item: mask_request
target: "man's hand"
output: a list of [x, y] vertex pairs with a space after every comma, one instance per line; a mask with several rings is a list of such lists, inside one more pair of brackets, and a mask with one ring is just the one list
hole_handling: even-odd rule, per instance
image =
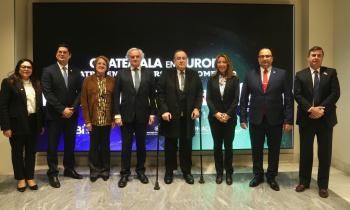
[[120, 118], [115, 118], [115, 124], [118, 126], [122, 126], [123, 124], [122, 119]]
[[195, 107], [191, 114], [191, 119], [195, 119], [199, 117], [200, 114], [198, 109], [196, 108]]
[[321, 118], [324, 114], [324, 109], [326, 108], [322, 106], [318, 106], [316, 107], [312, 107], [307, 111], [310, 113], [309, 116], [311, 119], [317, 119]]
[[10, 129], [8, 130], [3, 131], [3, 135], [8, 138], [11, 138], [12, 136], [12, 130]]
[[293, 126], [294, 125], [285, 123], [284, 125], [283, 123], [283, 130], [284, 132], [288, 132], [292, 130]]
[[72, 107], [67, 107], [63, 110], [62, 114], [62, 117], [65, 118], [70, 118], [74, 113], [74, 108]]
[[245, 129], [249, 128], [248, 127], [246, 123], [242, 123], [240, 124], [241, 128]]
[[150, 115], [149, 117], [148, 124], [151, 125], [155, 122], [155, 116], [154, 115]]
[[164, 121], [168, 121], [169, 122], [172, 118], [172, 116], [170, 112], [166, 112], [161, 115], [163, 116], [161, 116]]

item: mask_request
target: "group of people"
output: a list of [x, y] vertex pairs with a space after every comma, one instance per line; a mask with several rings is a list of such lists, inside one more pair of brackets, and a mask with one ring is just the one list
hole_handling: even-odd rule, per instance
[[[108, 75], [109, 59], [103, 55], [96, 57], [94, 63], [95, 73], [82, 81], [80, 70], [70, 65], [71, 51], [68, 45], [60, 43], [55, 54], [57, 62], [43, 69], [41, 81], [37, 80], [32, 60], [26, 59], [18, 61], [14, 73], [2, 81], [0, 95], [0, 120], [3, 134], [10, 139], [14, 174], [17, 184], [17, 190], [23, 192], [28, 187], [32, 190], [38, 190], [34, 177], [36, 136], [44, 132], [44, 115], [47, 121], [48, 137], [47, 162], [49, 167], [47, 174], [50, 186], [60, 188], [57, 152], [59, 140], [62, 134], [64, 139], [64, 175], [76, 179], [83, 179], [75, 169], [74, 150], [79, 105], [81, 105], [86, 127], [90, 135], [90, 148], [88, 157], [91, 183], [100, 178], [108, 180], [110, 172], [110, 129], [116, 126], [121, 127], [122, 143], [120, 179], [117, 184], [121, 189], [127, 185], [130, 175], [133, 135], [135, 135], [137, 156], [136, 173], [141, 183], [146, 184], [150, 181], [145, 173], [146, 150], [145, 143], [147, 126], [155, 123], [159, 114], [159, 134], [165, 137], [164, 151], [165, 157], [165, 171], [164, 182], [170, 185], [173, 181], [173, 172], [178, 168], [177, 159], [177, 149], [179, 153], [179, 165], [186, 183], [193, 184], [194, 180], [191, 171], [192, 138], [195, 133], [195, 120], [200, 116], [203, 97], [203, 87], [197, 72], [187, 68], [188, 54], [182, 50], [175, 51], [173, 60], [175, 68], [163, 71], [156, 84], [153, 72], [140, 65], [145, 53], [139, 48], [130, 48], [126, 54], [130, 64], [130, 68], [119, 70], [116, 79]], [[224, 179], [228, 185], [232, 185], [233, 165], [232, 143], [234, 139], [238, 113], [240, 117], [240, 127], [249, 130], [251, 140], [254, 178], [249, 183], [249, 187], [255, 187], [264, 182], [263, 153], [265, 138], [268, 146], [268, 167], [265, 175], [268, 183], [273, 190], [279, 191], [279, 185], [275, 178], [278, 174], [279, 153], [283, 131], [288, 132], [293, 129], [293, 106], [292, 79], [288, 71], [273, 66], [273, 57], [271, 49], [261, 48], [257, 56], [259, 67], [247, 73], [240, 93], [238, 76], [228, 55], [224, 54], [217, 55], [215, 61], [216, 72], [208, 80], [206, 98], [209, 109], [208, 118], [214, 144], [214, 156], [216, 172], [216, 183], [221, 184]], [[319, 165], [318, 178], [319, 196], [328, 198], [328, 188], [332, 146], [332, 131], [336, 122], [336, 103], [340, 95], [339, 83], [336, 70], [321, 66], [324, 54], [322, 47], [315, 46], [308, 51], [308, 67], [296, 73], [294, 84], [294, 97], [298, 104], [297, 119], [300, 136], [300, 159], [299, 182], [295, 190], [300, 193], [310, 186], [313, 157], [313, 139], [317, 135]], [[42, 92], [46, 99], [46, 113], [44, 114], [41, 98]]]

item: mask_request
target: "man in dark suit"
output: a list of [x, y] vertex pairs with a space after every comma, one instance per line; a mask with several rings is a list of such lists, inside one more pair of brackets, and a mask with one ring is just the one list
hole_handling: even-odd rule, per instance
[[191, 159], [192, 145], [192, 138], [195, 133], [195, 129], [194, 125], [195, 119], [199, 117], [202, 103], [203, 91], [201, 81], [197, 72], [187, 68], [187, 62], [188, 58], [186, 53], [182, 50], [175, 51], [174, 58], [175, 68], [170, 70], [163, 71], [159, 81], [159, 112], [161, 116], [160, 133], [161, 135], [165, 136], [165, 162], [166, 170], [164, 180], [167, 185], [173, 182], [173, 170], [177, 169], [176, 153], [177, 149], [177, 143], [179, 138], [179, 147], [180, 165], [185, 181], [189, 184], [193, 184], [194, 180], [191, 174], [191, 167], [192, 163]]
[[[268, 168], [266, 174], [267, 181], [273, 190], [279, 191], [279, 186], [275, 179], [278, 174], [278, 168], [282, 130], [291, 132], [293, 124], [293, 100], [291, 90], [291, 80], [286, 70], [280, 69], [272, 66], [273, 58], [271, 50], [267, 48], [262, 48], [258, 54], [258, 60], [260, 67], [247, 73], [242, 89], [240, 101], [240, 117], [241, 127], [244, 129], [248, 128], [247, 123], [247, 119], [249, 116], [249, 131], [251, 140], [254, 178], [249, 183], [249, 187], [255, 187], [264, 181], [263, 156], [263, 149], [266, 136], [267, 137], [268, 153]], [[249, 107], [249, 114], [247, 112]]]
[[58, 166], [57, 149], [61, 135], [63, 134], [64, 140], [64, 158], [63, 162], [64, 168], [64, 175], [76, 179], [82, 179], [82, 176], [75, 171], [75, 162], [74, 153], [76, 132], [77, 124], [78, 110], [80, 102], [80, 93], [82, 80], [80, 74], [80, 70], [72, 67], [68, 63], [71, 57], [71, 52], [69, 46], [65, 44], [60, 44], [57, 49], [56, 55], [57, 63], [51, 65], [43, 69], [42, 81], [43, 91], [45, 97], [47, 101], [46, 105], [48, 124], [48, 143], [47, 160], [49, 168], [47, 173], [50, 185], [55, 188], [60, 188], [60, 183], [58, 177]]
[[340, 88], [336, 70], [328, 67], [321, 66], [324, 56], [324, 52], [321, 47], [315, 46], [308, 51], [308, 61], [310, 66], [296, 73], [294, 91], [296, 100], [298, 104], [297, 115], [297, 124], [299, 125], [300, 143], [300, 156], [299, 179], [299, 183], [295, 190], [300, 193], [310, 186], [313, 158], [313, 144], [315, 135], [317, 136], [319, 165], [318, 170], [318, 177], [317, 181], [319, 189], [319, 195], [324, 198], [328, 197], [328, 188], [330, 167], [331, 161], [333, 128], [337, 123], [336, 108], [336, 103], [340, 96]]
[[130, 64], [130, 68], [118, 71], [115, 85], [114, 100], [114, 105], [115, 123], [119, 126], [121, 126], [122, 138], [121, 177], [118, 183], [118, 187], [122, 188], [126, 186], [131, 173], [130, 168], [133, 135], [135, 132], [137, 153], [137, 164], [136, 169], [137, 177], [143, 184], [147, 184], [149, 182], [145, 172], [146, 151], [145, 146], [147, 124], [152, 125], [155, 119], [155, 84], [153, 71], [141, 67], [141, 62], [144, 57], [144, 54], [142, 50], [137, 48], [132, 48], [127, 51], [126, 57], [128, 58]]

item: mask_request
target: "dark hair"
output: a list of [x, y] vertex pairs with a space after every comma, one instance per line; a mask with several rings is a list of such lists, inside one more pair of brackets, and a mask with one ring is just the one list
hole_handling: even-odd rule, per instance
[[57, 45], [57, 50], [56, 51], [61, 47], [63, 47], [67, 49], [70, 55], [71, 53], [72, 55], [71, 47], [66, 43], [61, 43]]
[[322, 55], [324, 56], [324, 52], [322, 47], [318, 46], [314, 46], [308, 50], [308, 56], [310, 56], [310, 53], [314, 51], [318, 51], [318, 50], [322, 51]]
[[21, 87], [22, 85], [22, 80], [21, 76], [19, 72], [20, 71], [20, 67], [24, 62], [28, 62], [31, 64], [32, 68], [32, 73], [30, 77], [29, 78], [33, 85], [34, 89], [37, 89], [39, 85], [38, 82], [38, 80], [36, 78], [36, 74], [33, 61], [29, 59], [25, 58], [23, 58], [18, 61], [15, 67], [14, 73], [13, 73], [10, 75], [9, 75], [8, 79], [11, 85], [16, 85], [14, 86]]
[[188, 57], [187, 53], [185, 53], [187, 52], [181, 49], [179, 49], [174, 52], [173, 59], [175, 59], [175, 55], [179, 52], [183, 52], [187, 55], [185, 56]]
[[258, 53], [258, 57], [260, 53], [262, 50], [269, 50], [270, 51], [272, 56], [273, 56], [272, 51], [271, 49], [267, 47], [262, 47], [264, 48], [259, 49], [257, 55]]
[[94, 63], [93, 61], [95, 73], [96, 71], [96, 64], [99, 58], [100, 59], [101, 59], [105, 61], [107, 65], [107, 68], [105, 74], [106, 76], [109, 69], [109, 60], [106, 56], [102, 55], [100, 55], [96, 57]]
[[225, 59], [227, 63], [227, 67], [225, 75], [223, 75], [226, 79], [234, 77], [237, 77], [236, 72], [235, 74], [234, 69], [232, 63], [232, 62], [228, 55], [223, 53], [221, 53], [217, 55], [215, 59], [215, 64], [216, 72], [214, 76], [219, 76], [220, 73], [219, 72], [217, 66], [218, 59], [222, 57], [225, 58]]

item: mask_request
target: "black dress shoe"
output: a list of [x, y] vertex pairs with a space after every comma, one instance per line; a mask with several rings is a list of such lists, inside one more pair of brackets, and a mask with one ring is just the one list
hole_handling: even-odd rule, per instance
[[319, 189], [319, 196], [323, 198], [327, 198], [329, 195], [328, 190], [326, 189]]
[[171, 184], [173, 181], [173, 174], [167, 173], [166, 173], [164, 177], [164, 180], [165, 184]]
[[59, 180], [57, 176], [50, 176], [48, 177], [50, 186], [54, 188], [60, 188], [60, 184]]
[[73, 178], [74, 179], [81, 179], [83, 178], [82, 175], [78, 174], [74, 169], [65, 169], [64, 172], [64, 176]]
[[267, 181], [270, 186], [270, 188], [276, 191], [279, 191], [280, 189], [278, 184], [275, 179], [272, 179]]
[[118, 186], [119, 188], [123, 188], [127, 185], [128, 179], [128, 177], [126, 176], [122, 176], [118, 182]]
[[90, 176], [90, 180], [91, 182], [95, 182], [98, 178], [98, 176]]
[[296, 186], [295, 191], [298, 192], [302, 192], [309, 188], [309, 186], [308, 185], [300, 184]]
[[141, 183], [145, 184], [149, 183], [149, 181], [147, 177], [144, 173], [140, 173], [136, 175], [138, 176], [137, 177], [141, 182]]
[[232, 185], [232, 174], [226, 174], [226, 184], [228, 185]]
[[101, 175], [100, 177], [105, 181], [107, 181], [109, 179], [109, 175]]
[[251, 187], [255, 187], [259, 185], [259, 184], [264, 182], [264, 178], [257, 176], [256, 176], [250, 181], [249, 186]]
[[221, 175], [217, 175], [216, 178], [216, 184], [221, 184], [223, 180], [223, 176]]
[[185, 179], [186, 183], [190, 184], [194, 184], [194, 179], [192, 175], [190, 174], [184, 174], [183, 177]]

